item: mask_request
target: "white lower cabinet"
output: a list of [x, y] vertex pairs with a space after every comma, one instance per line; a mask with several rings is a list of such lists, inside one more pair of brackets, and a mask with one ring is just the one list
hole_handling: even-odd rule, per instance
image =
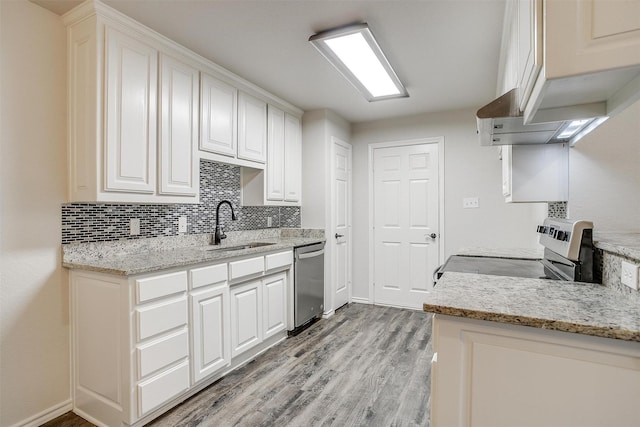
[[196, 290], [191, 292], [190, 298], [191, 302], [192, 367], [192, 385], [228, 366], [231, 360], [229, 287], [227, 280], [227, 264], [225, 264], [191, 270], [191, 286]]
[[462, 426], [476, 427], [483, 426], [501, 427], [524, 426], [637, 426], [640, 419], [640, 408], [637, 403], [640, 396], [640, 350], [637, 343], [541, 329], [439, 315], [435, 315], [433, 326], [434, 357], [432, 362], [431, 425], [435, 427]]
[[282, 331], [286, 330], [286, 326], [287, 312], [286, 307], [287, 303], [286, 296], [287, 283], [285, 274], [277, 274], [264, 279], [262, 288], [263, 302], [263, 338], [266, 339]]
[[231, 303], [232, 357], [237, 356], [255, 346], [261, 342], [263, 338], [262, 329], [262, 282], [258, 280], [241, 285], [234, 286], [231, 290]]
[[287, 323], [288, 279], [291, 272], [292, 252], [288, 250], [261, 256], [233, 259], [228, 262], [127, 277], [79, 270], [71, 271], [74, 412], [99, 425], [120, 425], [141, 426], [188, 397], [286, 337]]

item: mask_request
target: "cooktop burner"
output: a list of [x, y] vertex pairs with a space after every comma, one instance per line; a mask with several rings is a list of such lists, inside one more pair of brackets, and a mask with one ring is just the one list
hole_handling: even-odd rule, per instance
[[478, 256], [452, 255], [447, 261], [439, 270], [439, 275], [446, 271], [468, 273], [529, 278], [548, 278], [543, 265], [539, 260], [529, 259], [485, 257]]

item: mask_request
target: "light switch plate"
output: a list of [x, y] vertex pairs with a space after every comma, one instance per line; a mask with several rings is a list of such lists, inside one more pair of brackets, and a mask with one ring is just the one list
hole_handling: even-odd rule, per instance
[[138, 218], [133, 218], [131, 219], [130, 220], [130, 234], [131, 236], [140, 235], [140, 219]]
[[639, 266], [622, 260], [621, 271], [621, 283], [633, 289], [638, 290], [638, 272]]
[[185, 216], [180, 216], [178, 222], [178, 232], [181, 233], [186, 233], [187, 231], [187, 217]]
[[476, 197], [473, 197], [469, 198], [463, 198], [463, 208], [467, 209], [472, 208], [479, 208], [479, 199]]

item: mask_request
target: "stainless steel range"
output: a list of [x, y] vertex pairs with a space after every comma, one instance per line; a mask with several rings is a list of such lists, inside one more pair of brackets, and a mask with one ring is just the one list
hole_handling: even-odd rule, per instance
[[507, 258], [460, 255], [453, 255], [434, 274], [436, 280], [447, 271], [531, 278], [544, 278], [556, 280], [587, 282], [594, 282], [593, 237], [593, 223], [589, 221], [551, 218], [546, 218], [543, 224], [537, 227], [537, 231], [540, 235], [540, 242], [544, 247], [544, 258], [540, 260], [516, 258]]

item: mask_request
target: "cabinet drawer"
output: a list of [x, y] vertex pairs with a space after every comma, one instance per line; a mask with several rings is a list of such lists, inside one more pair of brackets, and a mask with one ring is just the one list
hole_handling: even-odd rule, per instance
[[182, 271], [178, 272], [136, 280], [135, 282], [136, 286], [136, 302], [141, 303], [161, 297], [170, 295], [181, 292], [185, 292], [187, 289], [187, 278], [186, 271]]
[[190, 271], [192, 289], [218, 283], [227, 281], [228, 277], [227, 263], [195, 269]]
[[264, 256], [252, 258], [233, 262], [229, 263], [230, 278], [232, 280], [247, 276], [264, 272]]
[[135, 310], [137, 321], [138, 331], [138, 342], [152, 336], [187, 324], [187, 301], [186, 296], [179, 299], [150, 307], [139, 308]]
[[187, 360], [185, 362], [144, 382], [140, 383], [137, 387], [138, 401], [138, 411], [140, 416], [161, 405], [180, 393], [188, 389], [189, 385], [189, 366]]
[[160, 339], [160, 340], [140, 346], [136, 349], [138, 364], [138, 373], [137, 378], [140, 379], [189, 355], [189, 349], [188, 330], [185, 329], [177, 333]]
[[292, 251], [287, 251], [285, 252], [278, 253], [265, 256], [266, 262], [266, 270], [269, 270], [286, 266], [291, 265], [292, 261]]

